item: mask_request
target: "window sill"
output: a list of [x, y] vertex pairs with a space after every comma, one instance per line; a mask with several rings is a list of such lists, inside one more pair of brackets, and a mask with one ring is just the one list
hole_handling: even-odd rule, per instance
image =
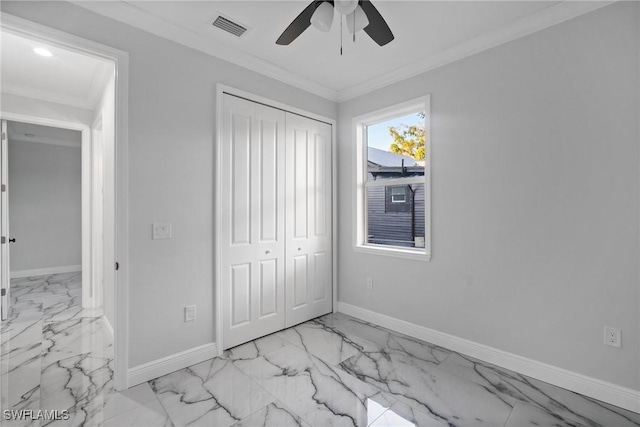
[[395, 247], [387, 247], [380, 245], [354, 245], [354, 251], [357, 252], [376, 255], [388, 256], [422, 261], [430, 261], [431, 257], [431, 254], [422, 249], [410, 249]]

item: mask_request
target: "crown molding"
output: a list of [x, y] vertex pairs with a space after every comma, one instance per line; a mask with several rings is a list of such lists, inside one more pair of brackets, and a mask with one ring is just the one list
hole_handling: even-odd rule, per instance
[[488, 32], [448, 49], [382, 76], [340, 91], [332, 89], [300, 76], [270, 62], [230, 47], [215, 43], [203, 37], [201, 33], [189, 31], [162, 18], [123, 1], [101, 2], [90, 2], [79, 0], [71, 0], [73, 4], [99, 14], [133, 26], [160, 37], [168, 39], [262, 74], [282, 82], [338, 103], [346, 101], [440, 67], [555, 25], [614, 3], [616, 1], [575, 1], [565, 0], [555, 5], [514, 21], [504, 27]]
[[93, 104], [92, 100], [63, 94], [56, 92], [18, 85], [6, 82], [2, 82], [2, 93], [13, 95], [44, 101], [85, 109], [93, 109]]
[[564, 1], [531, 15], [519, 19], [497, 30], [488, 32], [455, 46], [381, 77], [372, 79], [364, 83], [339, 92], [337, 102], [343, 102], [421, 74], [492, 48], [526, 36], [611, 4], [616, 1]]
[[290, 85], [335, 102], [339, 96], [337, 91], [295, 74], [288, 70], [270, 62], [230, 47], [217, 43], [213, 43], [199, 33], [187, 30], [145, 10], [123, 1], [99, 2], [76, 0], [70, 0], [73, 4], [93, 12], [116, 20], [143, 30], [147, 32], [200, 51]]

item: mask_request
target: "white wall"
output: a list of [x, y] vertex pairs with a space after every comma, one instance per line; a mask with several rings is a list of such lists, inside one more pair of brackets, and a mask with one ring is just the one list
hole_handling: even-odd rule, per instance
[[[639, 5], [635, 2], [622, 2], [339, 105], [339, 297], [341, 301], [636, 390], [640, 389], [639, 164]], [[355, 253], [352, 248], [352, 215], [354, 211], [352, 117], [425, 94], [432, 94], [432, 261], [427, 263]], [[622, 349], [603, 346], [603, 326], [622, 328]], [[374, 291], [365, 290], [365, 277], [374, 277]]]
[[11, 237], [17, 240], [11, 244], [11, 253], [10, 268], [12, 272], [57, 267], [79, 266], [82, 260], [81, 247], [81, 164], [80, 133], [78, 132], [78, 147], [70, 147], [15, 140], [10, 133], [8, 146], [9, 156], [9, 213]]
[[[130, 197], [129, 204], [130, 258], [129, 323], [130, 345], [129, 366], [133, 367], [214, 341], [213, 246], [213, 195], [215, 124], [215, 84], [219, 82], [319, 114], [333, 118], [338, 114], [336, 104], [256, 73], [103, 17], [67, 3], [49, 2], [20, 2], [2, 1], [2, 11], [126, 51], [130, 53], [129, 98], [129, 137]], [[170, 240], [151, 240], [151, 226], [152, 222], [172, 222], [174, 237]], [[183, 323], [183, 307], [197, 303], [197, 321]]]

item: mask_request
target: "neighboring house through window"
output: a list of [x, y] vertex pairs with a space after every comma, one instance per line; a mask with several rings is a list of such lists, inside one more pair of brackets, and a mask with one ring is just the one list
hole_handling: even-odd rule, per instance
[[430, 201], [429, 172], [430, 168], [429, 137], [429, 97], [420, 99], [354, 119], [356, 139], [356, 152], [357, 169], [356, 185], [357, 193], [355, 247], [358, 251], [387, 254], [420, 259], [429, 259], [431, 250], [430, 240]]

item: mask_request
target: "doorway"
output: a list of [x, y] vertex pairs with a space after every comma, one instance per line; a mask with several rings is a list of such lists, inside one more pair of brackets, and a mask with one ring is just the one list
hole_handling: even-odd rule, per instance
[[[126, 290], [128, 271], [126, 215], [127, 209], [127, 137], [128, 53], [9, 15], [3, 15], [2, 36], [2, 107], [0, 118], [10, 121], [72, 130], [81, 133], [82, 183], [82, 259], [81, 263], [82, 287], [82, 309], [104, 310], [100, 319], [108, 318], [108, 330], [114, 341], [109, 358], [113, 381], [109, 383], [118, 390], [127, 389], [127, 307]], [[6, 42], [12, 39], [19, 39], [26, 50], [21, 55], [6, 47]], [[48, 52], [37, 66], [26, 65], [37, 48]], [[94, 71], [84, 86], [79, 76], [74, 74], [77, 70]], [[10, 256], [0, 272], [8, 282]], [[3, 301], [3, 311], [8, 314], [10, 297]], [[56, 73], [55, 63], [66, 65], [62, 73]], [[69, 57], [74, 57], [78, 62], [68, 63]], [[6, 285], [6, 297], [10, 294], [10, 285]], [[17, 67], [12, 70], [5, 68], [13, 63]], [[24, 77], [23, 81], [10, 81], [17, 77]], [[43, 81], [46, 87], [37, 87]], [[68, 90], [58, 90], [65, 85]]]
[[[89, 261], [83, 251], [82, 226], [83, 214], [91, 217], [91, 212], [83, 212], [83, 197], [82, 160], [82, 131], [11, 121], [6, 122], [6, 146], [2, 149], [3, 161], [3, 197], [2, 204], [5, 211], [2, 216], [3, 231], [9, 243], [3, 250], [7, 252], [9, 279], [9, 307], [3, 307], [3, 320], [13, 316], [19, 316], [16, 295], [11, 295], [14, 284], [34, 282], [28, 278], [43, 277], [54, 280], [63, 279], [78, 288], [59, 309], [66, 312], [53, 315], [54, 306], [44, 303], [44, 319], [77, 317], [83, 311], [100, 307], [91, 303], [92, 287], [96, 284], [82, 281], [83, 265]], [[83, 282], [87, 285], [83, 293], [81, 287]]]

